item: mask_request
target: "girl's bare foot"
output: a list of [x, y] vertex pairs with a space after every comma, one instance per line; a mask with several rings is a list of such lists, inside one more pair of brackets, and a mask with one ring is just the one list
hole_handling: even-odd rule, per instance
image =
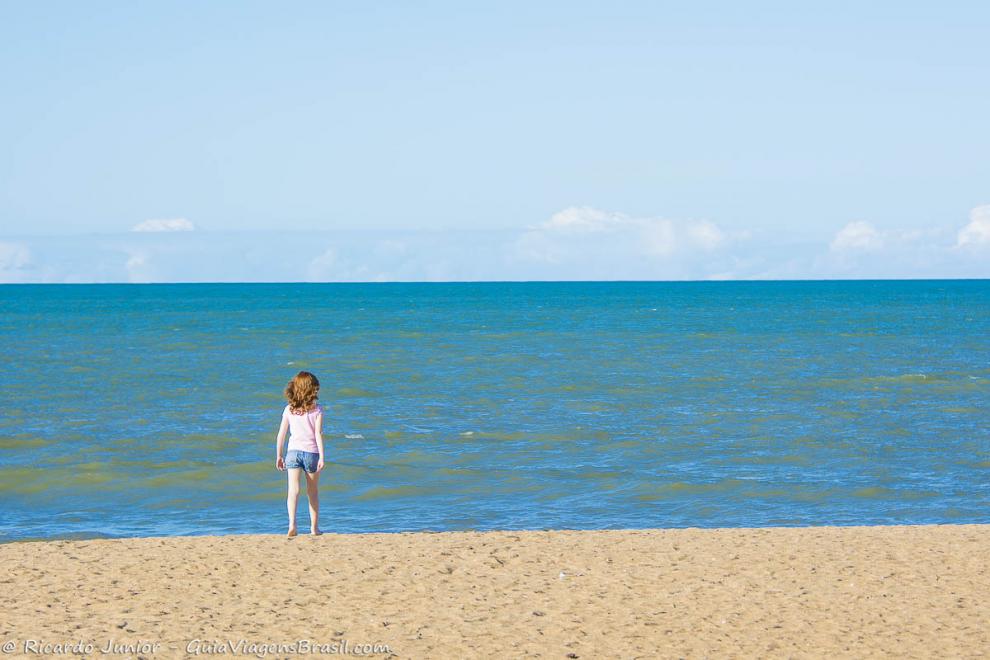
[[316, 536], [320, 535], [323, 533], [317, 528], [312, 528], [311, 531], [311, 535]]
[[297, 529], [294, 527], [290, 527], [287, 533], [287, 537], [290, 538], [297, 536]]

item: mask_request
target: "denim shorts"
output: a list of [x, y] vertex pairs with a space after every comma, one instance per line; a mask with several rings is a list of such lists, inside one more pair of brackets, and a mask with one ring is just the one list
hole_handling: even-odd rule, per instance
[[285, 469], [302, 468], [308, 473], [316, 473], [320, 455], [317, 453], [298, 450], [288, 450], [285, 457]]

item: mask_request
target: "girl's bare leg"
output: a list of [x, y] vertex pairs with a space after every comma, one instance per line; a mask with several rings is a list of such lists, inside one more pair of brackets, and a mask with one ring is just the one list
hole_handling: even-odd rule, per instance
[[299, 476], [300, 468], [291, 468], [286, 470], [288, 474], [288, 484], [287, 507], [289, 522], [288, 537], [293, 537], [297, 535], [296, 516], [297, 503], [300, 489]]
[[319, 510], [319, 498], [318, 493], [319, 473], [311, 474], [305, 473], [311, 525], [311, 533], [318, 536], [320, 533], [318, 522]]

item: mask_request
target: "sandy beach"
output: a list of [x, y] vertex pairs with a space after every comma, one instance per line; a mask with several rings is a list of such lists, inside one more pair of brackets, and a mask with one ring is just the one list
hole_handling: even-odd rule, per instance
[[425, 658], [516, 657], [578, 658], [719, 657], [980, 657], [990, 648], [990, 525], [845, 527], [600, 531], [463, 532], [302, 536], [292, 540], [276, 535], [150, 538], [12, 543], [0, 546], [2, 626], [0, 640], [13, 655], [54, 654], [82, 643], [84, 655], [181, 657], [191, 655], [291, 657], [293, 649], [277, 646], [306, 640], [294, 650], [325, 655], [342, 648], [376, 657]]

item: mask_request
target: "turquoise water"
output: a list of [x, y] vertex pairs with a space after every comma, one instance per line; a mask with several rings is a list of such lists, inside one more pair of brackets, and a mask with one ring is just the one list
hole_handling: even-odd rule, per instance
[[990, 281], [849, 281], [837, 282], [364, 284], [0, 285], [0, 539], [261, 532], [283, 531], [285, 476], [273, 468], [273, 440], [283, 403], [280, 389], [297, 370], [310, 369], [322, 379], [328, 458], [321, 489], [324, 529], [343, 532], [513, 528], [615, 528], [990, 522]]

